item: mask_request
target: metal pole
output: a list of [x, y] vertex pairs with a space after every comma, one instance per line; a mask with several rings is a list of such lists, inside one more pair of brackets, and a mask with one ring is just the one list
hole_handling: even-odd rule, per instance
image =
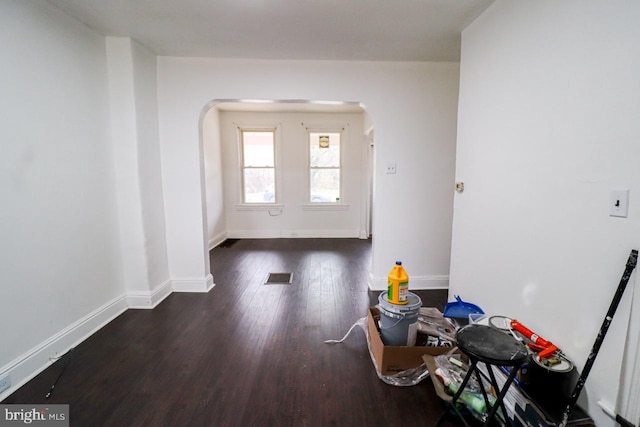
[[579, 396], [589, 374], [609, 327], [631, 275], [637, 263], [638, 251], [634, 249], [630, 254], [623, 274], [613, 299], [595, 341], [591, 351], [569, 401], [564, 411], [560, 427], [565, 427], [568, 421], [569, 415], [575, 406]]

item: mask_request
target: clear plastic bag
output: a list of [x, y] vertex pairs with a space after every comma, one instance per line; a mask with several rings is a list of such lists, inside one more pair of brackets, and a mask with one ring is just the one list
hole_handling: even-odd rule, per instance
[[449, 342], [453, 348], [455, 341], [456, 325], [452, 323], [450, 319], [444, 317], [440, 311], [432, 307], [421, 307], [418, 316], [418, 330], [426, 335], [427, 335], [439, 338], [443, 342]]
[[426, 366], [424, 363], [417, 367], [405, 370], [392, 375], [383, 375], [379, 370], [376, 363], [371, 347], [367, 324], [367, 317], [364, 317], [357, 320], [351, 327], [341, 340], [326, 340], [325, 343], [330, 344], [336, 344], [341, 343], [350, 335], [352, 331], [358, 327], [362, 329], [366, 336], [368, 349], [372, 363], [379, 378], [384, 382], [390, 385], [397, 386], [412, 386], [417, 384], [429, 376], [429, 373]]
[[[440, 355], [433, 358], [437, 368], [433, 374], [442, 382], [449, 394], [455, 395], [467, 374], [469, 367], [458, 358], [450, 355]], [[458, 399], [475, 418], [483, 422], [486, 420], [488, 410], [487, 405], [475, 375], [472, 375], [466, 385], [464, 390], [461, 394]], [[495, 397], [488, 392], [487, 396], [491, 407], [495, 402]], [[489, 390], [488, 384], [483, 381], [484, 389]]]

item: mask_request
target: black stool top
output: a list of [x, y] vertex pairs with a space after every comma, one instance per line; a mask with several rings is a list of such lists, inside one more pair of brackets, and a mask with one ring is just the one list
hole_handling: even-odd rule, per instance
[[525, 346], [514, 338], [495, 328], [483, 325], [474, 324], [463, 327], [457, 331], [456, 338], [457, 344], [460, 350], [464, 353], [483, 362], [499, 366], [518, 366], [522, 364], [528, 356], [528, 352]]

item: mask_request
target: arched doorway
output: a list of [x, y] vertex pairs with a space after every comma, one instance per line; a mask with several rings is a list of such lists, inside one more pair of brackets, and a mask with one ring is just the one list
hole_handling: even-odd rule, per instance
[[[291, 100], [246, 100], [214, 99], [203, 108], [200, 119], [201, 158], [203, 178], [203, 204], [205, 212], [205, 241], [210, 249], [228, 238], [257, 237], [349, 237], [368, 238], [370, 234], [371, 199], [373, 172], [371, 165], [369, 136], [364, 133], [373, 131], [371, 118], [361, 104], [356, 102], [326, 102]], [[280, 154], [279, 165], [283, 170], [279, 172], [280, 179], [286, 184], [280, 188], [285, 194], [287, 214], [279, 218], [278, 229], [239, 227], [234, 220], [242, 216], [252, 218], [251, 224], [258, 223], [261, 214], [267, 213], [271, 218], [281, 214], [280, 209], [270, 210], [262, 206], [240, 206], [237, 174], [238, 148], [234, 133], [228, 129], [230, 121], [223, 117], [233, 115], [231, 122], [234, 126], [260, 126], [267, 122], [278, 124], [286, 137], [290, 138], [292, 131], [285, 128], [292, 118], [308, 120], [315, 125], [328, 117], [340, 121], [340, 117], [362, 116], [356, 130], [350, 136], [352, 141], [358, 141], [354, 156], [347, 164], [354, 169], [346, 171], [349, 180], [356, 176], [357, 183], [349, 183], [351, 193], [347, 201], [339, 206], [306, 206], [294, 197], [300, 197], [300, 189], [287, 183], [292, 179], [293, 172], [291, 163], [303, 161], [300, 149], [296, 154], [297, 158], [291, 158], [289, 149]], [[302, 221], [301, 217], [306, 214], [308, 219], [315, 215], [319, 217], [331, 209], [355, 212], [356, 219], [343, 230], [334, 231], [334, 235], [322, 235], [327, 229], [313, 228], [314, 224], [297, 228], [289, 224]], [[279, 139], [277, 143], [281, 145], [291, 142]], [[299, 121], [290, 127], [305, 125]], [[288, 213], [295, 210], [297, 216]], [[259, 121], [268, 116], [267, 121]]]

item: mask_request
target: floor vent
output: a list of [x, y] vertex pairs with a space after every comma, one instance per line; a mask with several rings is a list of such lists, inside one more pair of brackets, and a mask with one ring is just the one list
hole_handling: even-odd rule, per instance
[[292, 273], [269, 273], [267, 278], [264, 284], [291, 284], [293, 275]]

